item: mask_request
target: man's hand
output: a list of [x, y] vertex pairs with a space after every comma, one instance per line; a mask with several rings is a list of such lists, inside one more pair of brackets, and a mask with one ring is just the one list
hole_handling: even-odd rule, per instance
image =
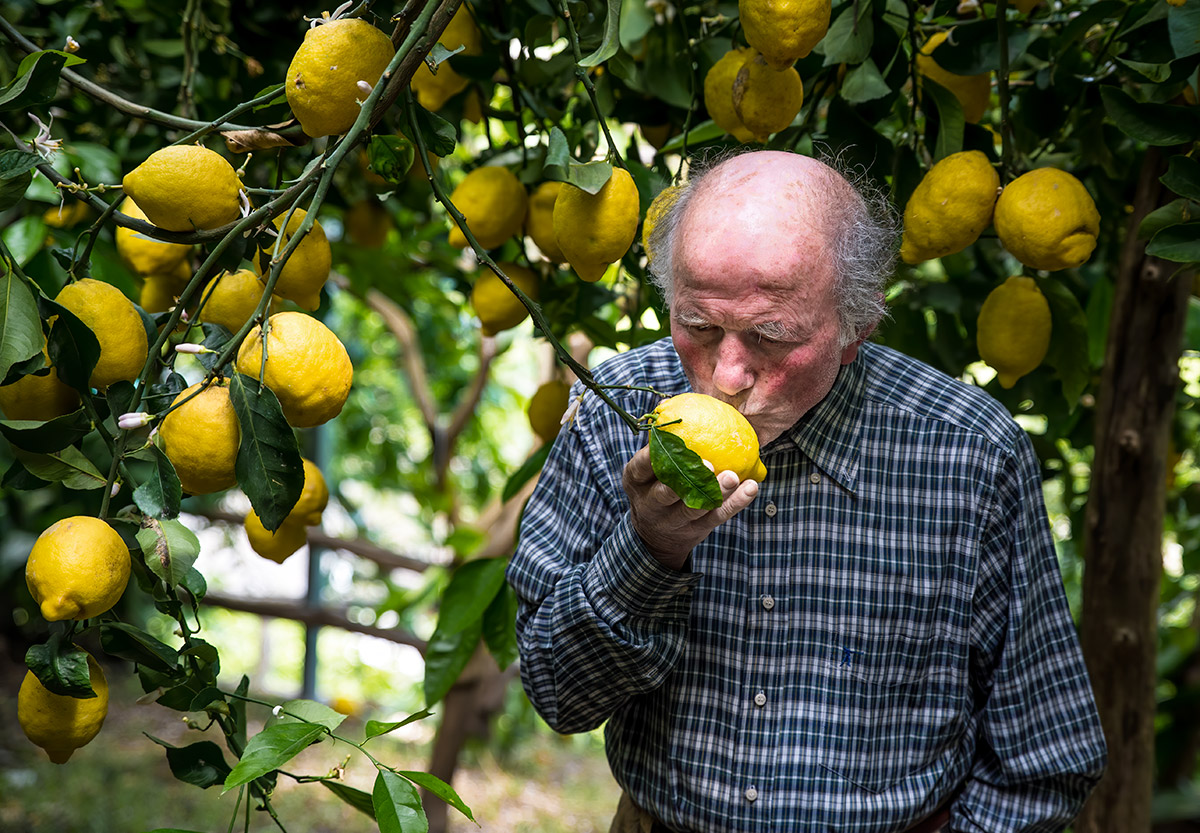
[[652, 470], [648, 447], [643, 447], [627, 463], [623, 472], [623, 485], [630, 501], [633, 527], [654, 557], [665, 566], [679, 570], [693, 548], [704, 540], [713, 529], [731, 518], [751, 503], [758, 493], [758, 483], [752, 480], [741, 482], [732, 471], [719, 472], [717, 478], [722, 492], [723, 502], [718, 508], [708, 511], [688, 508], [674, 491], [657, 479]]

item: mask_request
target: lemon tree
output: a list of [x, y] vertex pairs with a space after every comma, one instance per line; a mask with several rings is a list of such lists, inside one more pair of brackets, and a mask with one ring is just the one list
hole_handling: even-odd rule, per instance
[[[219, 650], [193, 628], [207, 592], [193, 519], [243, 498], [238, 545], [280, 561], [326, 533], [307, 507], [304, 447], [320, 435], [339, 450], [326, 475], [410, 500], [412, 519], [451, 566], [428, 571], [425, 704], [442, 703], [481, 642], [503, 668], [515, 655], [503, 564], [512, 533], [472, 527], [502, 501], [519, 502], [551, 448], [567, 378], [586, 396], [608, 397], [587, 370], [593, 358], [665, 336], [668, 317], [646, 274], [653, 231], [697, 160], [753, 147], [827, 153], [906, 215], [904, 258], [886, 292], [890, 316], [874, 337], [992, 393], [1035, 433], [1071, 593], [1098, 624], [1156, 603], [1160, 580], [1182, 610], [1194, 602], [1198, 573], [1189, 560], [1160, 576], [1163, 527], [1186, 553], [1198, 548], [1195, 452], [1200, 434], [1193, 366], [1200, 321], [1186, 284], [1200, 258], [1196, 4], [1146, 0], [899, 5], [874, 0], [680, 5], [608, 1], [486, 4], [471, 0], [295, 10], [261, 4], [232, 13], [213, 3], [163, 10], [23, 3], [0, 21], [0, 136], [0, 392], [3, 486], [23, 510], [0, 514], [0, 534], [32, 542], [64, 517], [91, 516], [121, 536], [132, 564], [127, 594], [178, 622], [179, 638], [160, 642], [121, 609], [50, 624], [22, 581], [0, 578], [4, 600], [29, 614], [30, 672], [54, 696], [93, 699], [82, 637], [131, 665], [148, 696], [164, 707], [202, 716], [226, 740], [219, 763], [192, 747], [165, 751], [187, 778], [270, 808], [275, 782], [290, 772], [281, 742], [352, 741], [316, 703], [248, 738], [251, 687], [219, 679]], [[1162, 484], [1167, 431], [1181, 455], [1166, 519], [1157, 491], [1144, 556], [1154, 575], [1080, 584], [1088, 489], [1104, 494], [1106, 449], [1120, 431], [1097, 427], [1118, 402], [1143, 406], [1158, 389], [1172, 394], [1155, 428], [1139, 431], [1140, 476]], [[1185, 621], [1166, 612], [1151, 633], [1152, 612], [1116, 624], [1138, 634], [1140, 673], [1106, 668], [1103, 636], [1085, 639], [1106, 703], [1159, 729], [1163, 793], [1195, 770], [1187, 750], [1165, 742], [1198, 729], [1184, 672], [1197, 653]], [[454, 771], [398, 774], [381, 765], [373, 794], [328, 786], [388, 831], [465, 804], [447, 785]], [[513, 461], [511, 422], [550, 379], [561, 380], [535, 403], [542, 446]], [[1098, 811], [1121, 829], [1143, 829], [1150, 799], [1123, 794]], [[702, 458], [657, 422], [650, 434], [669, 459], [706, 481]], [[382, 588], [377, 612], [415, 617], [404, 589], [369, 568], [355, 575]], [[1181, 376], [1141, 388], [1120, 385], [1143, 355]], [[524, 390], [495, 369], [533, 342], [548, 360], [527, 363]], [[1146, 749], [1111, 742], [1113, 766], [1155, 771]], [[1173, 675], [1157, 704], [1121, 680]], [[349, 517], [362, 517], [351, 490], [329, 489]], [[1038, 289], [993, 313], [1010, 284]], [[1089, 563], [1108, 564], [1103, 541], [1092, 541]], [[631, 431], [650, 428], [641, 415], [622, 414]], [[421, 805], [417, 785], [440, 798]], [[1113, 692], [1143, 699], [1114, 705]]]

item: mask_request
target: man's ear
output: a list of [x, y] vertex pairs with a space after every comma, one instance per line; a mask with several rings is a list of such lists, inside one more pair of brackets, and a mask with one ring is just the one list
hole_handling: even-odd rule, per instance
[[841, 358], [841, 364], [846, 365], [852, 362], [856, 358], [859, 347], [871, 336], [877, 326], [877, 322], [873, 322], [867, 327], [859, 332], [858, 338], [843, 350]]

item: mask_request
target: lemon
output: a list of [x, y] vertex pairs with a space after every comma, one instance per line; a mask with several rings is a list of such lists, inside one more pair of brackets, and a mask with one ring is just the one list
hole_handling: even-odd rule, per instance
[[545, 443], [553, 442], [560, 430], [562, 417], [565, 412], [569, 402], [570, 385], [560, 380], [551, 380], [541, 385], [530, 399], [528, 410], [528, 417], [534, 433]]
[[[345, 347], [323, 323], [306, 314], [288, 311], [270, 316], [264, 383], [276, 394], [289, 425], [299, 428], [319, 425], [338, 415], [348, 397], [353, 375], [353, 368]], [[261, 328], [255, 327], [240, 347], [236, 362], [236, 370], [258, 380], [262, 363], [262, 343]]]
[[682, 195], [685, 189], [684, 185], [672, 185], [664, 188], [652, 201], [648, 208], [643, 222], [642, 239], [642, 244], [647, 256], [648, 261], [652, 262], [654, 258], [651, 242], [651, 236], [656, 225], [670, 210]]
[[[320, 291], [329, 275], [332, 261], [331, 249], [325, 232], [319, 221], [314, 221], [313, 225], [284, 265], [274, 288], [274, 294], [294, 302], [303, 308], [311, 311], [317, 309], [320, 303]], [[278, 234], [278, 255], [282, 253], [306, 216], [305, 209], [296, 208], [287, 222], [286, 231]], [[267, 258], [276, 256], [276, 238], [272, 236], [262, 249]], [[288, 216], [286, 212], [272, 221], [277, 231], [283, 228], [284, 218]]]
[[57, 370], [52, 367], [47, 375], [25, 375], [11, 384], [0, 387], [0, 410], [8, 420], [21, 420], [47, 421], [74, 411], [80, 405], [77, 392], [59, 380]]
[[996, 203], [994, 221], [996, 231], [1002, 245], [1022, 263], [1034, 269], [1052, 271], [1077, 267], [1087, 261], [1095, 247], [1099, 231], [1099, 215], [1092, 197], [1080, 181], [1070, 174], [1056, 168], [1040, 168], [1022, 175], [1005, 187]]
[[396, 52], [389, 37], [366, 21], [354, 17], [322, 23], [308, 30], [287, 69], [285, 93], [288, 102], [304, 133], [313, 138], [344, 133], [349, 130], [360, 114], [360, 104], [368, 95], [357, 86], [361, 80], [374, 87]]
[[[447, 62], [440, 63], [435, 75], [423, 61], [417, 68], [410, 83], [411, 89], [416, 95], [421, 106], [428, 110], [437, 111], [452, 97], [465, 89], [469, 82], [455, 71]], [[450, 51], [463, 47], [459, 54], [478, 55], [482, 53], [482, 36], [474, 21], [466, 4], [460, 6], [437, 41]]]
[[254, 510], [250, 510], [244, 519], [243, 526], [252, 549], [262, 557], [281, 564], [307, 542], [307, 530], [302, 523], [285, 521], [275, 532], [267, 530], [263, 525], [260, 518]]
[[742, 142], [749, 142], [755, 137], [743, 124], [733, 105], [733, 84], [746, 58], [753, 52], [749, 49], [735, 48], [729, 51], [706, 73], [704, 81], [704, 95], [705, 105], [710, 116], [716, 125]]
[[103, 520], [89, 516], [73, 516], [59, 521], [48, 528], [37, 538], [27, 560], [25, 572], [27, 587], [46, 621], [92, 618], [108, 611], [117, 603], [125, 589], [131, 570], [130, 553], [121, 536]]
[[[517, 297], [493, 271], [486, 269], [480, 272], [471, 294], [471, 302], [481, 322], [483, 335], [491, 336], [520, 324], [528, 316], [528, 311]], [[525, 295], [536, 301], [538, 294], [538, 276], [528, 268], [510, 262], [496, 264]]]
[[904, 226], [901, 258], [909, 265], [959, 252], [976, 241], [981, 233], [991, 221], [999, 187], [999, 176], [983, 152], [972, 150], [949, 155], [934, 165], [923, 178], [906, 204], [903, 221]]
[[322, 515], [328, 503], [329, 497], [328, 487], [322, 473], [317, 465], [311, 460], [303, 458], [304, 485], [300, 496], [288, 516], [287, 520], [305, 525], [315, 526], [321, 523]]
[[377, 199], [368, 197], [353, 204], [345, 214], [345, 224], [347, 237], [355, 244], [368, 248], [378, 248], [383, 245], [392, 226], [391, 217]]
[[948, 32], [938, 32], [931, 36], [920, 49], [916, 59], [917, 69], [919, 74], [930, 79], [954, 94], [961, 104], [966, 122], [979, 123], [990, 104], [990, 73], [967, 76], [954, 74], [942, 69], [930, 55], [948, 36]]
[[768, 65], [762, 55], [753, 53], [746, 58], [735, 78], [732, 93], [733, 106], [740, 120], [759, 142], [766, 142], [770, 135], [788, 127], [799, 112], [803, 102], [803, 86], [797, 71], [790, 66], [782, 70], [777, 70]]
[[747, 43], [763, 54], [767, 62], [773, 69], [780, 71], [790, 67], [800, 58], [806, 57], [817, 43], [824, 37], [829, 27], [831, 14], [831, 0], [738, 0], [738, 15]]
[[[192, 249], [191, 245], [165, 242], [145, 236], [141, 233], [118, 225], [115, 234], [117, 251], [123, 262], [134, 272], [140, 275], [162, 274], [171, 272], [184, 262]], [[145, 214], [132, 199], [126, 197], [118, 209], [130, 218], [148, 221]]]
[[102, 390], [119, 380], [132, 381], [138, 377], [148, 357], [148, 340], [141, 316], [132, 302], [116, 287], [93, 278], [85, 278], [63, 286], [56, 298], [57, 302], [73, 313], [95, 334], [100, 346], [100, 357], [90, 377], [90, 385]]
[[562, 182], [542, 182], [529, 198], [525, 224], [525, 231], [545, 257], [551, 262], [562, 263], [565, 258], [554, 234], [553, 219], [553, 210]]
[[[526, 214], [527, 196], [524, 186], [508, 168], [490, 166], [473, 169], [452, 192], [450, 200], [462, 213], [469, 228], [481, 247], [485, 249], [497, 248], [510, 238], [519, 233]], [[469, 242], [456, 223], [449, 231], [449, 244], [458, 248], [466, 248]]]
[[467, 94], [463, 102], [462, 115], [463, 119], [477, 125], [481, 122], [483, 117], [482, 106], [479, 93], [477, 89], [471, 89]]
[[212, 279], [204, 289], [201, 297], [202, 305], [199, 310], [198, 321], [221, 325], [231, 333], [236, 333], [254, 313], [262, 297], [265, 287], [256, 273], [249, 269], [241, 269], [234, 272], [223, 272]]
[[158, 433], [160, 447], [173, 464], [184, 491], [194, 495], [207, 494], [230, 488], [236, 484], [235, 465], [240, 443], [240, 426], [226, 385], [219, 381], [204, 388], [202, 383], [194, 384], [179, 394], [172, 403], [172, 409], [162, 421]]
[[240, 216], [239, 192], [243, 187], [234, 169], [224, 157], [214, 151], [198, 145], [165, 147], [155, 152], [122, 179], [123, 191], [137, 203], [152, 224], [171, 231], [188, 231], [218, 228], [234, 221]]
[[169, 272], [148, 274], [144, 276], [139, 295], [139, 304], [145, 312], [153, 313], [164, 312], [176, 306], [191, 277], [191, 270], [189, 262], [185, 260], [180, 262]]
[[1052, 328], [1051, 314], [1048, 302], [1032, 277], [1013, 276], [990, 292], [981, 309], [977, 324], [977, 344], [981, 358], [997, 372], [999, 382], [1005, 389], [1012, 388], [1016, 381], [1040, 365], [1048, 351]]
[[86, 745], [97, 736], [107, 715], [108, 703], [108, 686], [104, 672], [94, 658], [88, 653], [87, 660], [90, 684], [96, 696], [84, 699], [55, 694], [46, 689], [31, 671], [27, 672], [18, 693], [17, 714], [18, 722], [29, 740], [45, 750], [50, 760], [58, 764], [66, 763], [76, 750]]
[[555, 203], [553, 219], [556, 238], [567, 260], [583, 280], [593, 282], [601, 277], [609, 264], [620, 259], [629, 248], [636, 236], [640, 212], [639, 195], [631, 175], [624, 168], [614, 168], [610, 178], [596, 194], [590, 194], [571, 184], [564, 184]]
[[91, 210], [87, 204], [78, 200], [71, 200], [56, 206], [46, 209], [42, 216], [43, 222], [50, 227], [59, 228], [68, 228], [82, 222], [90, 216]]
[[728, 470], [733, 471], [740, 480], [750, 479], [761, 481], [766, 475], [767, 471], [759, 456], [759, 441], [754, 429], [742, 414], [731, 405], [708, 395], [697, 393], [685, 393], [662, 400], [652, 413], [653, 422], [662, 430], [676, 435], [683, 439], [687, 447], [712, 465], [716, 473]]

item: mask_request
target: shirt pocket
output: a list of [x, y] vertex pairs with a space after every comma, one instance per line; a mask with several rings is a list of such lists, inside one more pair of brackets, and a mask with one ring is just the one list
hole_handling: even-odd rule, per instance
[[936, 638], [895, 634], [868, 638], [852, 634], [841, 634], [829, 645], [829, 658], [824, 669], [826, 676], [822, 766], [859, 788], [876, 794], [937, 763], [957, 742], [964, 724], [963, 709], [965, 685], [954, 672], [937, 661]]

